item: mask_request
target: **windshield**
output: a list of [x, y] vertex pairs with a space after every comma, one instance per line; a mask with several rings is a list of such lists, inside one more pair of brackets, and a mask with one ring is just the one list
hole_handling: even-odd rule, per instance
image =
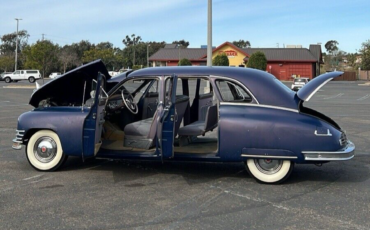
[[294, 82], [304, 82], [304, 83], [308, 81], [305, 79], [295, 79]]

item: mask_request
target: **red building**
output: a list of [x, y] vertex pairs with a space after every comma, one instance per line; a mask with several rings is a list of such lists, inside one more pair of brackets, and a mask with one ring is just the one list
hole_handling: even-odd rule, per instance
[[[244, 48], [244, 49], [237, 47], [231, 43], [226, 42], [213, 50], [213, 58], [220, 53], [225, 53], [229, 59], [230, 66], [241, 67], [245, 67], [245, 64], [253, 53], [260, 51], [264, 53], [267, 59], [267, 66], [266, 71], [272, 74], [280, 80], [290, 80], [294, 75], [296, 76], [313, 78], [319, 75], [320, 71], [320, 65], [322, 62], [322, 54], [320, 45], [310, 45], [309, 49], [303, 48]], [[153, 63], [153, 67], [158, 66], [176, 66], [179, 60], [183, 58], [189, 59], [193, 65], [206, 65], [206, 49], [200, 48], [177, 48], [175, 45], [171, 44], [161, 49], [150, 57], [149, 60]]]

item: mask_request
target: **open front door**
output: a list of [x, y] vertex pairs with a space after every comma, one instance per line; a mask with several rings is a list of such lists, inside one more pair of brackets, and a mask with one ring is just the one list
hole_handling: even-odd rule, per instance
[[174, 155], [174, 132], [175, 124], [177, 117], [175, 105], [176, 99], [177, 75], [173, 75], [170, 77], [165, 78], [164, 83], [164, 90], [160, 91], [163, 92], [164, 101], [158, 105], [158, 111], [160, 115], [158, 118], [159, 120], [157, 128], [158, 148], [161, 154], [162, 160], [172, 158]]
[[91, 93], [90, 93], [93, 98], [94, 102], [90, 109], [89, 115], [86, 118], [84, 123], [83, 140], [83, 157], [88, 157], [95, 156], [99, 149], [102, 143], [101, 140], [102, 131], [104, 122], [105, 122], [104, 118], [105, 114], [105, 108], [108, 97], [104, 90], [105, 83], [105, 79], [104, 74], [98, 73], [97, 81], [93, 80], [91, 84]]

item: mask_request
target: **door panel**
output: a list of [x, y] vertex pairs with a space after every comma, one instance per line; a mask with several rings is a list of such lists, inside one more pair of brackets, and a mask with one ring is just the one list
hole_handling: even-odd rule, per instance
[[84, 141], [83, 156], [88, 157], [95, 156], [100, 148], [101, 144], [101, 138], [104, 121], [106, 103], [108, 98], [104, 90], [105, 82], [105, 77], [99, 72], [96, 84], [95, 93], [94, 104], [91, 108], [88, 116], [86, 117], [84, 125], [84, 134], [83, 132]]
[[176, 99], [177, 75], [173, 75], [170, 77], [166, 78], [164, 86], [163, 95], [165, 99], [164, 103], [160, 103], [158, 107], [159, 110], [163, 109], [160, 113], [158, 125], [157, 129], [157, 133], [159, 148], [161, 154], [162, 160], [172, 158], [174, 155], [174, 134], [175, 122], [177, 118], [176, 110], [175, 105]]

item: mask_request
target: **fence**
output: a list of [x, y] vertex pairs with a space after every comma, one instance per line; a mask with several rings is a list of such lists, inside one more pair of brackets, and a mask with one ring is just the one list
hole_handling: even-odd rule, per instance
[[[335, 81], [355, 81], [357, 80], [356, 76], [356, 72], [344, 72], [343, 75], [342, 75], [338, 77], [333, 79]], [[370, 72], [369, 75], [370, 77]]]
[[370, 71], [368, 70], [362, 70], [360, 71], [359, 80], [370, 80]]

